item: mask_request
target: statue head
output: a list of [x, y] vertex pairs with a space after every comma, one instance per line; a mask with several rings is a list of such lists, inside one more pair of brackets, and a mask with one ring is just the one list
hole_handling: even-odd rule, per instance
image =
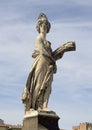
[[49, 31], [51, 26], [49, 21], [48, 20], [48, 19], [44, 13], [41, 13], [38, 18], [37, 23], [37, 24], [36, 28], [39, 33], [40, 33], [40, 27], [43, 23], [46, 24], [47, 30], [47, 34]]

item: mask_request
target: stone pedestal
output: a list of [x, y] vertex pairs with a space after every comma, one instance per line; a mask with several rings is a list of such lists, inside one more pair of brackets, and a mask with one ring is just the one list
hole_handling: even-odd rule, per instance
[[59, 117], [53, 112], [39, 111], [41, 112], [36, 111], [32, 110], [34, 111], [30, 110], [32, 111], [27, 111], [25, 114], [23, 122], [23, 126], [22, 130], [59, 130], [58, 123]]

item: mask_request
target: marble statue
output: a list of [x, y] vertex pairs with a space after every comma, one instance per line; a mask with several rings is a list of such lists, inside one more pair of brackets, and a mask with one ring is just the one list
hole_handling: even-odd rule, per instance
[[46, 35], [49, 31], [51, 26], [49, 21], [48, 20], [47, 16], [43, 13], [41, 13], [38, 18], [37, 22], [37, 26], [36, 27], [39, 34], [36, 39], [35, 48], [34, 53], [33, 51], [32, 57], [34, 58], [34, 62], [32, 66], [32, 68], [30, 72], [27, 80], [26, 85], [24, 88], [22, 95], [22, 100], [25, 105], [25, 110], [27, 111], [31, 109], [36, 110], [48, 110], [47, 106], [48, 104], [49, 97], [51, 92], [51, 85], [53, 80], [53, 76], [56, 72], [57, 70], [56, 61], [62, 57], [65, 52], [75, 50], [75, 43], [74, 41], [68, 42], [64, 44], [58, 48], [54, 51], [52, 51], [51, 44], [46, 38]]

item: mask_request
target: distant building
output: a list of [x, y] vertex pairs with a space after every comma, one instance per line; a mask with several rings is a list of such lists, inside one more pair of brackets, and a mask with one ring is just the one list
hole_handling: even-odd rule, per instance
[[5, 124], [3, 120], [1, 118], [0, 121], [0, 130], [22, 130], [22, 126], [20, 125], [13, 125]]
[[0, 119], [0, 124], [4, 124], [4, 120]]
[[80, 124], [81, 125], [77, 126], [72, 127], [72, 130], [92, 130], [92, 123], [86, 123], [88, 122], [84, 123], [80, 123]]

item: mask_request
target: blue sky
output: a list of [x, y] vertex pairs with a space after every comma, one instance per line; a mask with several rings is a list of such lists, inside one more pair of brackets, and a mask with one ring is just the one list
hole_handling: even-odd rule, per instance
[[14, 124], [21, 124], [23, 119], [24, 113], [24, 107], [21, 101], [21, 94], [24, 87], [33, 62], [31, 55], [34, 49], [34, 45], [36, 37], [38, 34], [35, 28], [37, 18], [40, 12], [44, 12], [47, 16], [51, 24], [51, 29], [46, 38], [52, 43], [53, 50], [60, 46], [62, 44], [68, 41], [74, 40], [76, 43], [77, 49], [76, 47], [76, 52], [67, 52], [61, 60], [57, 61], [57, 65], [58, 71], [54, 76], [54, 80], [52, 86], [52, 91], [49, 102], [48, 107], [52, 110], [56, 112], [60, 117], [59, 124], [60, 128], [65, 128], [63, 129], [71, 130], [73, 126], [77, 125], [82, 122], [92, 122], [92, 73], [92, 13], [92, 0], [76, 0], [78, 1], [72, 0], [52, 0], [48, 1], [42, 0], [0, 0], [0, 118], [4, 119], [5, 123]]

